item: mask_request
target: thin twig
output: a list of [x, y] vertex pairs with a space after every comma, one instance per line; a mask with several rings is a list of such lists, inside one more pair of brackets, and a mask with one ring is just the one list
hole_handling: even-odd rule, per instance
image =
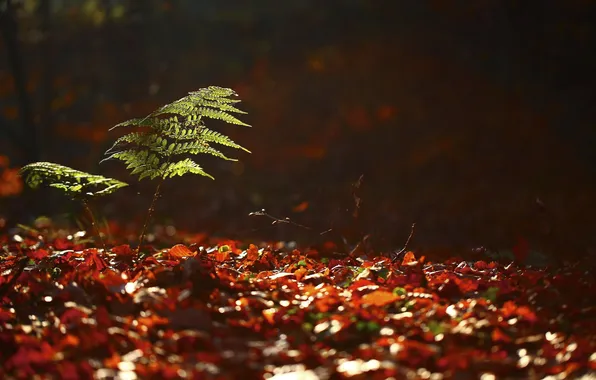
[[262, 211], [258, 211], [249, 213], [249, 216], [264, 216], [269, 218], [273, 220], [272, 225], [283, 223], [289, 224], [308, 230], [312, 230], [312, 228], [291, 221], [289, 217], [282, 219], [273, 216], [267, 213], [265, 209], [260, 210]]
[[96, 233], [100, 240], [102, 246], [104, 250], [104, 252], [108, 252], [106, 247], [105, 242], [97, 226], [95, 217], [87, 201], [82, 199], [82, 203], [90, 218], [91, 224], [94, 231], [94, 233]]
[[411, 230], [409, 235], [405, 243], [403, 248], [399, 251], [398, 252], [393, 254], [393, 257], [392, 262], [396, 262], [399, 257], [407, 250], [407, 246], [408, 246], [414, 234], [415, 228], [416, 223], [413, 223], [411, 227]]
[[352, 184], [352, 195], [354, 202], [354, 209], [352, 215], [354, 219], [358, 218], [362, 201], [362, 200], [358, 193], [363, 182], [363, 180], [364, 174], [361, 174], [359, 178], [356, 182]]
[[141, 247], [146, 234], [146, 231], [152, 215], [155, 209], [155, 204], [160, 194], [160, 189], [166, 177], [162, 176], [158, 184], [154, 193], [153, 198], [147, 213], [143, 227], [142, 231], [139, 237], [139, 244], [137, 248], [137, 254], [140, 254]]

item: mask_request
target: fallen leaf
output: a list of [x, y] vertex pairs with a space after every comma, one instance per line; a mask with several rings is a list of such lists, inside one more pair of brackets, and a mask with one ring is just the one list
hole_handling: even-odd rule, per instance
[[362, 303], [375, 306], [384, 306], [388, 304], [392, 303], [401, 298], [391, 292], [383, 290], [376, 290], [367, 294], [362, 297]]
[[189, 248], [182, 244], [177, 244], [170, 248], [169, 253], [172, 257], [176, 258], [180, 258], [191, 257], [196, 255], [196, 252], [192, 252]]

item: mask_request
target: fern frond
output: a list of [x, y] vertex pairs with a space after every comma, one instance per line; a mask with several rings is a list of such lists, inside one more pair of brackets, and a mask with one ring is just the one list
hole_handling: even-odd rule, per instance
[[146, 117], [128, 120], [113, 127], [138, 127], [142, 129], [127, 134], [117, 139], [111, 148], [106, 151], [107, 157], [103, 160], [117, 159], [123, 161], [132, 174], [138, 175], [140, 179], [168, 178], [189, 173], [212, 177], [191, 159], [182, 159], [177, 156], [208, 154], [222, 159], [236, 161], [209, 145], [213, 143], [240, 150], [249, 151], [226, 136], [206, 128], [203, 121], [207, 118], [220, 120], [230, 124], [249, 126], [231, 114], [246, 114], [233, 105], [240, 101], [231, 97], [238, 96], [232, 89], [211, 86], [188, 94], [184, 97], [161, 107]]
[[113, 179], [76, 170], [69, 167], [49, 162], [37, 162], [24, 166], [20, 171], [24, 178], [26, 183], [32, 188], [36, 188], [44, 184], [61, 190], [71, 197], [90, 196], [92, 197], [110, 194], [123, 187], [128, 186], [126, 183]]

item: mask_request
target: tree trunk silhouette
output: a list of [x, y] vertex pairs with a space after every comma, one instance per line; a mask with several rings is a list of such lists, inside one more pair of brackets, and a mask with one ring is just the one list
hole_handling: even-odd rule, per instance
[[21, 52], [19, 48], [18, 39], [18, 24], [15, 15], [15, 6], [11, 0], [6, 0], [0, 3], [0, 27], [7, 53], [6, 57], [13, 76], [17, 98], [21, 127], [20, 131], [7, 127], [2, 129], [8, 137], [20, 147], [21, 151], [17, 153], [16, 164], [20, 166], [21, 164], [38, 160], [39, 144], [35, 128], [31, 104], [26, 87], [26, 73]]

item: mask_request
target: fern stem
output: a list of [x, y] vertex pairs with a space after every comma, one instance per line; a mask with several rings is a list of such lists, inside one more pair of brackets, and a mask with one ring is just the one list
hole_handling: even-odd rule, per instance
[[151, 217], [155, 209], [155, 204], [160, 194], [160, 188], [166, 178], [162, 176], [158, 184], [154, 193], [152, 201], [148, 210], [142, 230], [142, 231], [139, 237], [139, 243], [137, 249], [137, 254], [139, 254], [146, 234], [147, 228], [151, 219]]
[[104, 240], [97, 226], [96, 220], [94, 215], [87, 201], [82, 199], [82, 203], [90, 218], [91, 224], [94, 231], [94, 233], [96, 233], [100, 240], [100, 241], [105, 253], [107, 250]]

